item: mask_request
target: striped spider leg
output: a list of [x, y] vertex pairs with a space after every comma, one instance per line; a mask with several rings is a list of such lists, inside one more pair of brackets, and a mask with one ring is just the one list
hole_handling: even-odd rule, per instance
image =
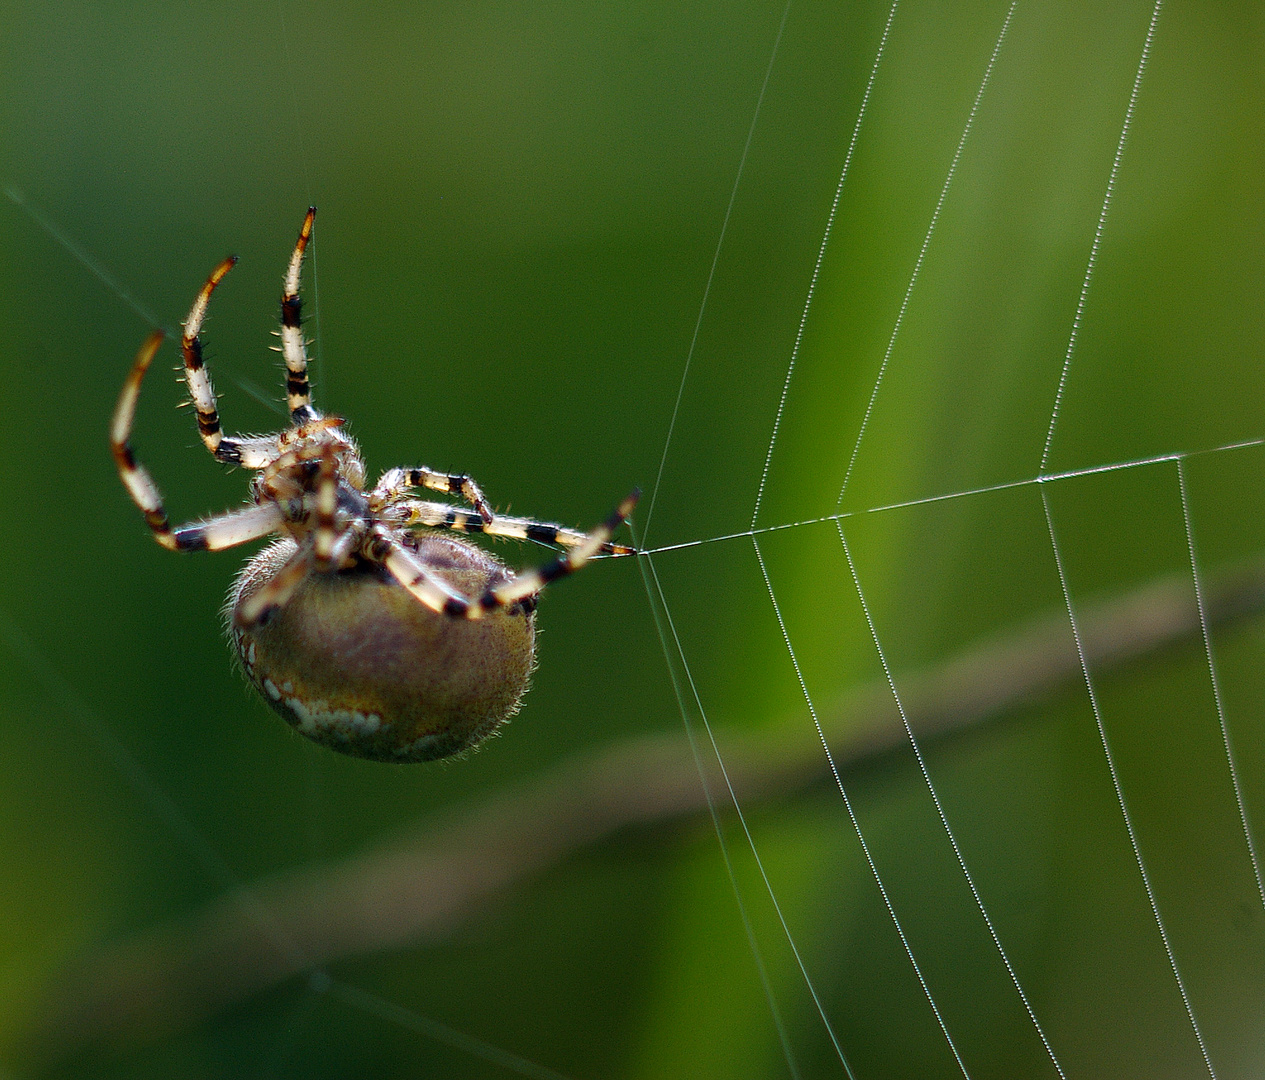
[[[535, 527], [548, 532], [551, 538], [548, 542], [570, 543], [570, 549], [556, 559], [523, 572], [512, 580], [487, 587], [478, 597], [457, 595], [436, 587], [432, 574], [397, 541], [393, 541], [384, 530], [377, 536], [376, 555], [391, 573], [425, 605], [450, 616], [472, 619], [482, 618], [486, 612], [513, 605], [534, 607], [537, 596], [549, 583], [578, 570], [604, 549], [614, 551], [617, 546], [610, 543], [611, 537], [627, 518], [640, 498], [640, 490], [634, 490], [619, 505], [606, 521], [586, 535], [551, 525], [539, 525], [526, 519], [494, 519], [493, 523], [507, 520], [512, 524], [500, 529], [489, 525], [480, 530], [495, 535], [519, 537], [518, 526]], [[467, 518], [465, 528], [472, 528], [477, 522], [469, 512], [434, 504], [420, 504]], [[566, 540], [557, 539], [563, 534], [567, 536]]]
[[462, 495], [474, 508], [483, 524], [491, 523], [495, 516], [484, 494], [473, 478], [465, 474], [449, 474], [436, 471], [424, 466], [409, 468], [393, 468], [384, 473], [370, 496], [381, 505], [401, 497], [414, 488], [421, 487], [440, 492]]
[[301, 325], [301, 298], [299, 292], [302, 265], [310, 239], [316, 211], [316, 207], [309, 207], [303, 223], [285, 275], [281, 305], [281, 330], [282, 350], [286, 371], [287, 406], [293, 422], [297, 424], [317, 417], [311, 405], [311, 393], [307, 370], [306, 342]]
[[[401, 525], [448, 529], [464, 532], [476, 532], [491, 536], [524, 540], [550, 545], [574, 547], [584, 544], [589, 538], [589, 534], [554, 524], [538, 522], [532, 519], [495, 514], [480, 489], [469, 475], [440, 473], [423, 466], [411, 468], [394, 468], [385, 472], [369, 496], [371, 505], [380, 510], [389, 507], [406, 512]], [[406, 493], [417, 487], [449, 493], [460, 493], [474, 506], [475, 514], [462, 507], [405, 498]], [[610, 555], [628, 555], [636, 553], [634, 548], [608, 541], [599, 548], [600, 553]]]
[[157, 542], [170, 550], [218, 550], [238, 545], [276, 532], [282, 524], [282, 512], [276, 503], [257, 504], [172, 530], [159, 490], [146, 469], [137, 460], [130, 444], [130, 435], [142, 380], [165, 335], [155, 330], [143, 344], [129, 373], [112, 419], [111, 430], [111, 447], [124, 486], [141, 511]]
[[[221, 428], [215, 392], [204, 363], [201, 331], [212, 294], [220, 282], [238, 260], [231, 255], [217, 266], [198, 293], [183, 327], [181, 346], [186, 381], [196, 414], [199, 434], [207, 448], [218, 460], [254, 469], [261, 468], [275, 458], [277, 451], [276, 437], [225, 436]], [[298, 292], [302, 263], [311, 235], [316, 209], [309, 207], [287, 269], [281, 301], [281, 327], [282, 351], [286, 366], [287, 405], [293, 424], [298, 425], [320, 418], [311, 406], [305, 341], [301, 327], [301, 302]]]

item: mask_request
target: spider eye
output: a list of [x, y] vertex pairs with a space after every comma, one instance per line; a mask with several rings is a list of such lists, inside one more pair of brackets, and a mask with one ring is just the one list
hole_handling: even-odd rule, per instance
[[[226, 612], [234, 644], [245, 673], [271, 707], [302, 734], [326, 746], [354, 756], [400, 762], [432, 760], [457, 754], [485, 740], [516, 712], [534, 664], [534, 615], [521, 604], [495, 611], [478, 620], [454, 619], [426, 608], [382, 570], [364, 563], [343, 572], [308, 574], [285, 603], [265, 622], [239, 628], [232, 618], [237, 608], [275, 575], [296, 548], [285, 539], [265, 549], [248, 563], [231, 590]], [[510, 579], [503, 566], [486, 552], [447, 538], [430, 535], [417, 544], [417, 556], [448, 585], [470, 596]]]

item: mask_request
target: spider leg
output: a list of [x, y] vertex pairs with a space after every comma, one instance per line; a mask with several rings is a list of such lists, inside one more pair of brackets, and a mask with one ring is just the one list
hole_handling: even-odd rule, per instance
[[180, 550], [221, 550], [264, 537], [280, 530], [284, 519], [280, 509], [272, 504], [248, 506], [217, 515], [204, 521], [186, 524], [174, 530], [175, 549]]
[[224, 438], [220, 424], [215, 393], [203, 360], [200, 332], [212, 292], [236, 262], [236, 256], [230, 256], [216, 267], [197, 295], [184, 325], [181, 345], [187, 386], [195, 409], [199, 435], [209, 451], [220, 460], [234, 461], [238, 459], [233, 440]]
[[302, 265], [311, 234], [316, 210], [314, 206], [308, 209], [287, 269], [281, 301], [281, 329], [282, 351], [286, 367], [287, 405], [294, 423], [299, 424], [315, 418], [317, 414], [311, 405], [311, 391], [307, 371], [308, 360], [305, 341], [301, 326], [301, 299], [299, 292]]
[[143, 344], [123, 387], [111, 424], [111, 447], [122, 481], [130, 496], [142, 512], [157, 542], [170, 550], [217, 550], [237, 545], [275, 532], [283, 522], [280, 508], [270, 504], [248, 506], [199, 523], [192, 523], [173, 530], [164, 507], [161, 494], [149, 473], [136, 458], [129, 441], [142, 380], [165, 334], [155, 330]]
[[374, 531], [374, 555], [392, 576], [420, 602], [433, 611], [458, 617], [476, 617], [483, 613], [469, 614], [475, 610], [468, 599], [451, 589], [417, 558], [384, 530], [377, 527]]
[[286, 603], [312, 567], [314, 559], [314, 544], [307, 539], [290, 557], [257, 591], [238, 604], [234, 611], [234, 621], [241, 628], [261, 622]]
[[495, 516], [484, 494], [473, 478], [466, 474], [448, 474], [436, 471], [424, 466], [409, 468], [393, 468], [384, 473], [372, 495], [388, 500], [402, 495], [411, 489], [421, 487], [440, 492], [462, 495], [475, 509], [484, 523], [491, 523]]
[[[608, 543], [615, 532], [631, 513], [640, 497], [640, 489], [635, 489], [619, 505], [606, 521], [590, 532], [584, 542], [572, 548], [556, 560], [524, 572], [511, 581], [489, 589], [478, 599], [477, 609], [488, 610], [521, 602], [535, 596], [550, 583], [581, 568]], [[470, 607], [466, 617], [475, 617], [476, 607]]]
[[217, 266], [199, 292], [185, 321], [181, 344], [186, 382], [195, 411], [199, 434], [206, 447], [218, 460], [254, 469], [262, 467], [275, 457], [275, 440], [264, 437], [244, 437], [225, 436], [222, 432], [214, 389], [203, 359], [203, 349], [200, 333], [212, 293], [237, 260], [231, 255]]
[[487, 590], [476, 599], [460, 596], [448, 588], [415, 557], [380, 530], [376, 535], [384, 554], [379, 557], [389, 572], [420, 601], [433, 610], [455, 618], [478, 619], [491, 610], [530, 601], [549, 583], [579, 569], [598, 553], [631, 512], [640, 496], [640, 490], [634, 490], [617, 508], [608, 519], [587, 535], [584, 541], [554, 561], [527, 571], [510, 581]]
[[[417, 500], [400, 500], [393, 506], [403, 509], [407, 515], [401, 524], [405, 527], [418, 526], [466, 532], [478, 532], [492, 536], [534, 541], [545, 544], [576, 548], [587, 541], [588, 534], [558, 525], [538, 522], [531, 519], [494, 515], [490, 522], [486, 522], [474, 512], [447, 504]], [[607, 542], [598, 550], [602, 554], [618, 556], [636, 554], [636, 549], [629, 546]]]
[[313, 542], [315, 568], [319, 571], [326, 571], [341, 565], [364, 534], [358, 529], [339, 526], [336, 516], [339, 492], [336, 453], [332, 446], [326, 445], [320, 457], [315, 496]]

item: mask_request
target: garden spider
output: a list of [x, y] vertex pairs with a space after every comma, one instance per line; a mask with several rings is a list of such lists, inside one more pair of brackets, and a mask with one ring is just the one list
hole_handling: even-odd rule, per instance
[[[183, 367], [201, 439], [215, 459], [254, 470], [249, 505], [173, 530], [157, 487], [128, 444], [142, 380], [164, 336], [157, 330], [143, 343], [120, 395], [111, 426], [111, 446], [123, 483], [161, 546], [176, 551], [219, 550], [276, 534], [279, 538], [245, 564], [228, 595], [224, 618], [242, 668], [267, 702], [302, 734], [348, 754], [390, 761], [430, 760], [461, 752], [487, 737], [516, 711], [534, 665], [535, 603], [545, 585], [580, 568], [597, 554], [630, 555], [635, 549], [611, 541], [639, 498], [634, 490], [606, 521], [588, 533], [495, 513], [472, 478], [419, 467], [388, 469], [372, 489], [365, 490], [365, 466], [340, 417], [322, 417], [311, 404], [298, 284], [316, 211], [307, 212], [285, 275], [280, 333], [291, 427], [271, 436], [228, 436], [222, 432], [212, 384], [203, 362], [200, 331], [212, 293], [236, 260], [230, 256], [212, 272], [192, 305], [182, 336]], [[489, 553], [442, 530], [533, 540], [567, 549], [556, 559], [515, 576]], [[419, 500], [411, 495], [418, 488], [462, 496], [469, 506]]]

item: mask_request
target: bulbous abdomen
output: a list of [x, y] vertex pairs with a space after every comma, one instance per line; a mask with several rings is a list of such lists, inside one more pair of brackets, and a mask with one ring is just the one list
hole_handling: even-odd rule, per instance
[[[309, 573], [286, 603], [264, 623], [240, 628], [232, 617], [238, 605], [270, 579], [296, 548], [287, 538], [263, 550], [246, 565], [231, 589], [226, 610], [230, 634], [245, 673], [270, 705], [298, 731], [317, 742], [344, 753], [377, 760], [403, 762], [432, 760], [460, 753], [488, 737], [517, 710], [534, 665], [534, 612], [518, 606], [494, 610], [474, 621], [433, 613], [381, 569], [367, 564], [334, 573]], [[416, 540], [416, 555], [449, 586], [469, 597], [512, 577], [498, 560], [469, 544], [432, 533]]]

